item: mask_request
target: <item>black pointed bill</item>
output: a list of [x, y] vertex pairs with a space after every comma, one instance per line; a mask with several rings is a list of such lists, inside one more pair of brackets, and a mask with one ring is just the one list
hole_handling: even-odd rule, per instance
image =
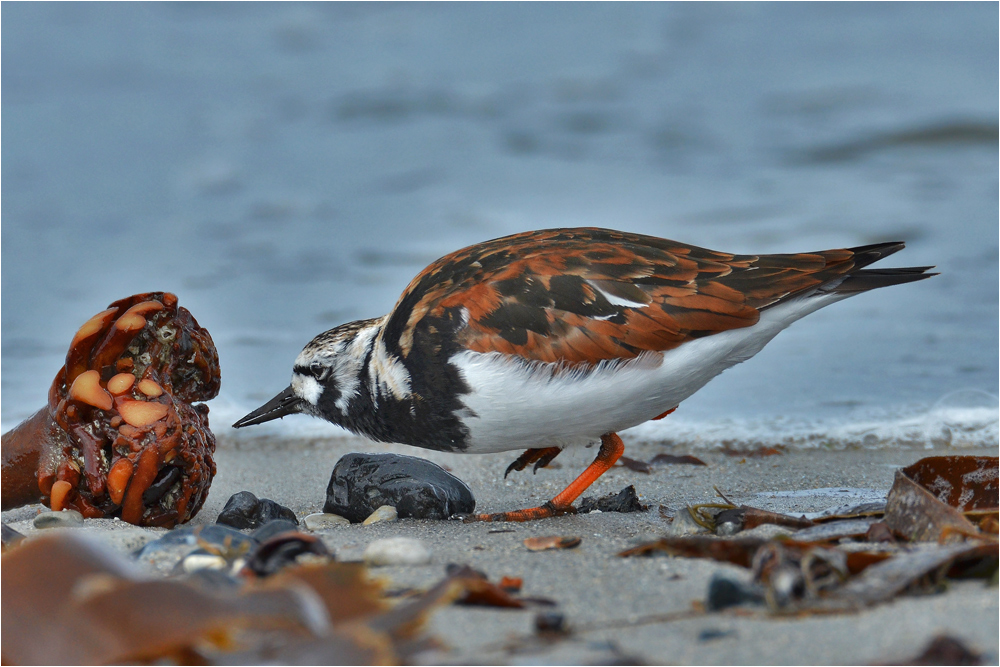
[[303, 400], [294, 394], [291, 385], [265, 404], [242, 418], [233, 424], [234, 429], [262, 423], [289, 415], [303, 412]]

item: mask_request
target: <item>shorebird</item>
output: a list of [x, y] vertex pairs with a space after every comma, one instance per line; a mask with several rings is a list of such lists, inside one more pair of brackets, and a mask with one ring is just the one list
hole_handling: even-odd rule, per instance
[[436, 260], [413, 279], [388, 315], [344, 324], [316, 336], [295, 359], [290, 387], [234, 424], [237, 429], [299, 412], [315, 416], [377, 441], [401, 443], [438, 451], [479, 453], [526, 449], [506, 471], [545, 466], [565, 448], [601, 442], [595, 461], [563, 491], [540, 507], [469, 517], [485, 521], [524, 521], [573, 512], [572, 503], [621, 456], [624, 446], [617, 432], [644, 422], [662, 418], [724, 370], [753, 356], [789, 324], [820, 308], [865, 291], [929, 278], [931, 267], [863, 268], [905, 247], [902, 241], [798, 254], [734, 255], [649, 236], [597, 228], [528, 231], [471, 246]]

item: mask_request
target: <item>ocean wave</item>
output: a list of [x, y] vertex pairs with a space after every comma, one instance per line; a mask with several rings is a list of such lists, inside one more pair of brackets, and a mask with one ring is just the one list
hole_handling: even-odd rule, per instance
[[643, 424], [624, 432], [632, 441], [664, 443], [679, 449], [718, 450], [732, 449], [751, 450], [774, 447], [798, 450], [819, 449], [836, 450], [859, 449], [927, 449], [949, 448], [960, 449], [994, 447], [999, 445], [1000, 410], [995, 406], [935, 406], [928, 409], [902, 409], [862, 418], [822, 418], [812, 419], [775, 416], [757, 419], [721, 419], [716, 422], [688, 421], [681, 418]]

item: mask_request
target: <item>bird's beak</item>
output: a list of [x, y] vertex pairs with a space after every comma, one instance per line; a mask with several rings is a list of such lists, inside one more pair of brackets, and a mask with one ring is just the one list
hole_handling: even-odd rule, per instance
[[262, 423], [293, 414], [302, 412], [304, 407], [301, 399], [293, 393], [292, 387], [290, 386], [259, 408], [253, 411], [233, 424], [234, 429]]

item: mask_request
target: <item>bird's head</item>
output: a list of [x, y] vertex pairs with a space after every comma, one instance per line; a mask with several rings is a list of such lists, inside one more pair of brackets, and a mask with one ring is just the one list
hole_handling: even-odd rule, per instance
[[361, 389], [361, 378], [366, 360], [370, 355], [372, 346], [385, 318], [377, 318], [347, 323], [320, 334], [307, 344], [295, 360], [290, 386], [262, 406], [237, 421], [233, 426], [238, 428], [270, 421], [290, 414], [305, 413], [339, 424], [347, 414], [349, 405]]

